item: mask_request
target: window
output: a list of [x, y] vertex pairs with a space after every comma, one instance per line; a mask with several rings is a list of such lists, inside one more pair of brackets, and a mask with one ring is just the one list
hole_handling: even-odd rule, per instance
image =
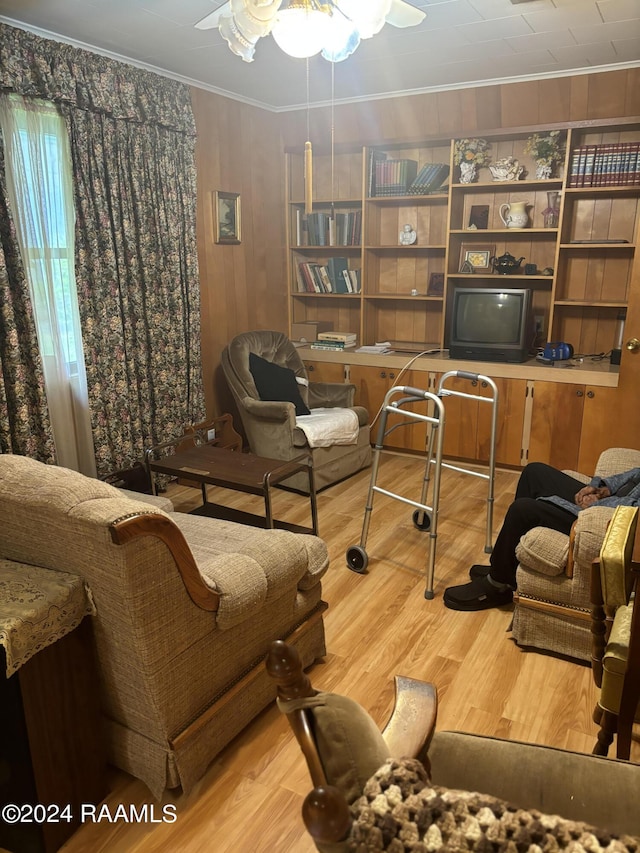
[[47, 399], [59, 464], [95, 476], [95, 463], [90, 428], [86, 381], [74, 271], [74, 217], [71, 165], [66, 126], [55, 106], [44, 101], [9, 95], [0, 98], [0, 122], [4, 143], [8, 195], [15, 222], [20, 250], [30, 290], [44, 371]]

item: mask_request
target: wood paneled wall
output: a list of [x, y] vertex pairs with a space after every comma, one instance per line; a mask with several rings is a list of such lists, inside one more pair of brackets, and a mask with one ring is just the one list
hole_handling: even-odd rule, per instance
[[[198, 135], [196, 150], [198, 196], [197, 205], [197, 234], [201, 289], [203, 378], [208, 416], [232, 410], [230, 395], [220, 369], [220, 355], [225, 345], [238, 333], [252, 329], [287, 330], [287, 289], [285, 272], [284, 187], [284, 167], [279, 115], [195, 88], [192, 97]], [[241, 240], [240, 245], [215, 243], [214, 199], [216, 190], [240, 194]]]
[[[198, 181], [198, 244], [202, 297], [202, 353], [207, 412], [211, 415], [234, 409], [219, 367], [221, 350], [235, 334], [251, 329], [287, 330], [287, 284], [285, 270], [284, 177], [284, 147], [303, 145], [307, 131], [307, 110], [276, 114], [193, 88], [193, 105], [198, 132], [197, 155]], [[471, 134], [493, 129], [586, 122], [640, 115], [640, 68], [526, 82], [461, 89], [335, 106], [335, 145], [356, 145]], [[212, 196], [216, 189], [241, 194], [242, 241], [240, 245], [215, 245]], [[310, 133], [314, 148], [327, 150], [330, 145], [330, 108], [310, 110]]]

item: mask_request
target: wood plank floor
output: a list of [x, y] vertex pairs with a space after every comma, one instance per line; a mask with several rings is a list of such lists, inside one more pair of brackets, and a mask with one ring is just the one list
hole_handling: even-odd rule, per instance
[[[444, 587], [465, 581], [471, 563], [484, 561], [486, 480], [453, 471], [443, 470], [437, 542], [435, 600], [424, 600], [428, 536], [413, 527], [411, 506], [377, 494], [368, 535], [369, 574], [360, 576], [345, 567], [346, 548], [359, 543], [370, 474], [369, 469], [319, 494], [320, 535], [328, 542], [332, 562], [324, 583], [324, 597], [330, 606], [325, 619], [328, 655], [310, 671], [313, 686], [347, 694], [364, 705], [381, 725], [391, 710], [394, 673], [435, 682], [439, 696], [438, 729], [458, 729], [591, 752], [597, 730], [590, 717], [597, 697], [589, 667], [555, 657], [519, 649], [510, 638], [511, 607], [477, 613], [456, 613], [442, 606]], [[311, 853], [316, 849], [306, 835], [300, 816], [301, 803], [310, 786], [303, 760], [283, 718], [273, 705], [260, 715], [215, 761], [190, 795], [167, 794], [163, 802], [176, 804], [176, 823], [85, 824], [63, 848], [66, 853], [154, 853], [161, 851], [236, 853]], [[424, 471], [423, 460], [412, 457], [384, 454], [376, 485], [418, 500]], [[112, 771], [109, 805], [153, 803], [146, 786], [118, 771]], [[279, 490], [274, 497], [275, 517], [301, 524], [309, 524], [308, 499]], [[517, 473], [498, 470], [495, 482], [494, 534], [514, 494]], [[212, 499], [255, 512], [261, 511], [261, 499], [216, 489]], [[179, 510], [188, 510], [201, 502], [199, 490], [171, 485], [168, 493]], [[634, 743], [632, 758], [640, 761], [639, 744]]]

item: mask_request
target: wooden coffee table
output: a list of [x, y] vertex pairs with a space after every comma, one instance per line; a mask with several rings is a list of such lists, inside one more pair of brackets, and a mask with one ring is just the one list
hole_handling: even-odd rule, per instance
[[[209, 445], [201, 445], [192, 447], [158, 459], [147, 458], [154, 493], [156, 493], [154, 473], [162, 473], [202, 484], [204, 504], [191, 512], [193, 513], [268, 528], [278, 528], [318, 535], [318, 514], [312, 464], [306, 455], [287, 462], [258, 456], [250, 453], [243, 453]], [[280, 483], [292, 475], [306, 469], [309, 477], [309, 492], [312, 528], [295, 525], [273, 518], [271, 500], [271, 487]], [[231, 508], [208, 500], [206, 489], [207, 484], [264, 497], [265, 512], [263, 516]]]

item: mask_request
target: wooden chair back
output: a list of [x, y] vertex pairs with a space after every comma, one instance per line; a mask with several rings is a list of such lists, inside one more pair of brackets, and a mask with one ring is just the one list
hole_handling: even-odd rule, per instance
[[[591, 581], [592, 625], [592, 668], [596, 686], [602, 688], [604, 672], [604, 661], [619, 600], [617, 605], [608, 600], [602, 581], [602, 562], [606, 558], [610, 564], [618, 565], [622, 576], [619, 580], [623, 593], [622, 597], [627, 604], [637, 599], [640, 579], [640, 536], [638, 532], [638, 508], [619, 507], [610, 524], [615, 526], [616, 537], [606, 536], [599, 557], [593, 562]], [[619, 708], [607, 711], [598, 705], [594, 712], [594, 721], [600, 725], [597, 742], [593, 750], [594, 754], [607, 755], [614, 737], [617, 733], [617, 758], [629, 759], [633, 724], [640, 700], [640, 607], [633, 606], [628, 644], [627, 659]], [[627, 540], [626, 550], [624, 546], [625, 536]]]
[[[347, 838], [351, 823], [349, 804], [343, 792], [328, 782], [316, 738], [313, 709], [298, 706], [286, 715], [291, 728], [305, 758], [314, 787], [303, 803], [302, 815], [307, 831], [317, 843], [335, 843]], [[437, 708], [436, 690], [432, 684], [405, 677], [395, 677], [395, 709], [382, 733], [391, 755], [414, 757], [427, 763], [426, 753], [435, 727]], [[300, 657], [296, 649], [282, 641], [275, 641], [271, 646], [266, 662], [267, 671], [277, 684], [279, 699], [286, 702], [299, 700], [302, 706], [305, 698], [312, 698], [318, 694], [303, 670]]]

